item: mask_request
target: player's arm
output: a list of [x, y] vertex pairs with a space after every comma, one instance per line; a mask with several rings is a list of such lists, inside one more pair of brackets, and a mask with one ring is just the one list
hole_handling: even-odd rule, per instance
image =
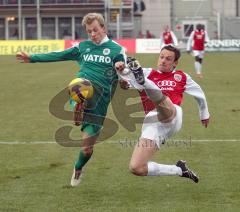
[[24, 52], [18, 52], [16, 55], [16, 59], [22, 62], [23, 63], [29, 63], [30, 62], [30, 58], [28, 54]]
[[121, 62], [125, 64], [126, 64], [127, 57], [124, 47], [121, 47], [119, 54], [116, 55], [113, 59], [113, 65], [115, 68], [116, 70], [116, 63]]
[[174, 31], [170, 31], [171, 37], [172, 35], [173, 43], [175, 46], [178, 46], [178, 40], [176, 36], [173, 32]]
[[160, 47], [162, 48], [164, 44], [163, 37], [163, 35], [161, 35], [160, 38]]
[[59, 51], [42, 54], [34, 54], [28, 55], [27, 53], [23, 52], [17, 53], [16, 58], [17, 56], [17, 59], [25, 63], [31, 62], [29, 63], [42, 62], [52, 62], [61, 61], [72, 60], [76, 60], [79, 56], [80, 52], [78, 46], [74, 46], [74, 47], [67, 49], [63, 51]]
[[207, 31], [205, 31], [205, 38], [204, 42], [206, 43], [210, 41]]
[[121, 88], [125, 90], [129, 89], [130, 85], [131, 84], [127, 81], [129, 80], [124, 79], [123, 74], [124, 76], [124, 71], [126, 74], [129, 70], [126, 67], [125, 62], [121, 61], [119, 61], [115, 63], [115, 68], [117, 72], [119, 79], [119, 84]]
[[188, 53], [190, 53], [192, 46], [193, 39], [194, 35], [194, 31], [192, 31], [188, 39], [187, 45], [187, 49], [186, 49]]
[[187, 77], [186, 87], [185, 92], [188, 94], [192, 95], [196, 100], [198, 104], [200, 120], [201, 120], [203, 126], [207, 127], [209, 123], [210, 114], [209, 114], [207, 102], [205, 95], [203, 91], [199, 85], [194, 81], [193, 81], [189, 75], [186, 75]]

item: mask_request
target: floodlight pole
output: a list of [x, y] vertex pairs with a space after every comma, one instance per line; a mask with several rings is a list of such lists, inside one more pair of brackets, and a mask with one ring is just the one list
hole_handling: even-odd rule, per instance
[[21, 0], [19, 0], [18, 3], [18, 39], [21, 40], [22, 38], [22, 11], [21, 4]]
[[116, 19], [116, 38], [119, 39], [120, 37], [120, 19], [119, 14], [117, 14]]
[[41, 25], [40, 10], [40, 0], [37, 0], [37, 13], [36, 16], [37, 14], [36, 20], [37, 18], [37, 39], [41, 39]]
[[219, 41], [221, 38], [221, 15], [219, 11], [217, 14], [217, 34]]
[[122, 37], [122, 28], [121, 30], [122, 24], [122, 4], [123, 4], [121, 1], [120, 5], [119, 12], [116, 17], [116, 27], [117, 39], [123, 38]]
[[109, 2], [110, 1], [106, 0], [104, 2], [104, 17], [106, 26], [108, 26], [108, 10], [107, 12], [109, 5], [108, 7]]

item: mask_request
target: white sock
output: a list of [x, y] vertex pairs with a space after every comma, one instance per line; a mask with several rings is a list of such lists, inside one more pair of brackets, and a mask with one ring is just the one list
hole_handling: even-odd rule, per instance
[[148, 164], [148, 174], [146, 175], [151, 176], [160, 176], [177, 175], [182, 176], [182, 172], [181, 168], [176, 166], [177, 165], [169, 165], [159, 164], [155, 162], [149, 161]]
[[200, 74], [202, 69], [202, 64], [200, 62], [199, 65], [198, 70]]
[[158, 86], [148, 79], [145, 79], [145, 82], [143, 86], [144, 86], [145, 90], [145, 91], [148, 96], [153, 102], [157, 103], [161, 101], [163, 97], [163, 95], [161, 91]]
[[201, 63], [200, 63], [196, 61], [195, 62], [195, 69], [197, 74], [201, 74], [201, 67], [202, 67]]

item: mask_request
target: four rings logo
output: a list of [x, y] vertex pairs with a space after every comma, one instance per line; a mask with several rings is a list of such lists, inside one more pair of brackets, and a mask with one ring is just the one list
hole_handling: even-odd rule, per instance
[[167, 80], [162, 80], [164, 81], [160, 81], [157, 83], [158, 87], [161, 87], [159, 88], [168, 86], [171, 87], [175, 87], [176, 86], [176, 82], [175, 81]]

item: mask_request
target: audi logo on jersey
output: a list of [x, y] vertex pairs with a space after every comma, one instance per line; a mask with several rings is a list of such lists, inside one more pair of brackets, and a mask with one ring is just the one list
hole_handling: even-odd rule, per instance
[[157, 85], [159, 86], [157, 87], [161, 87], [159, 88], [168, 86], [171, 87], [176, 87], [176, 82], [174, 81], [168, 80], [164, 80], [162, 81], [158, 81]]

